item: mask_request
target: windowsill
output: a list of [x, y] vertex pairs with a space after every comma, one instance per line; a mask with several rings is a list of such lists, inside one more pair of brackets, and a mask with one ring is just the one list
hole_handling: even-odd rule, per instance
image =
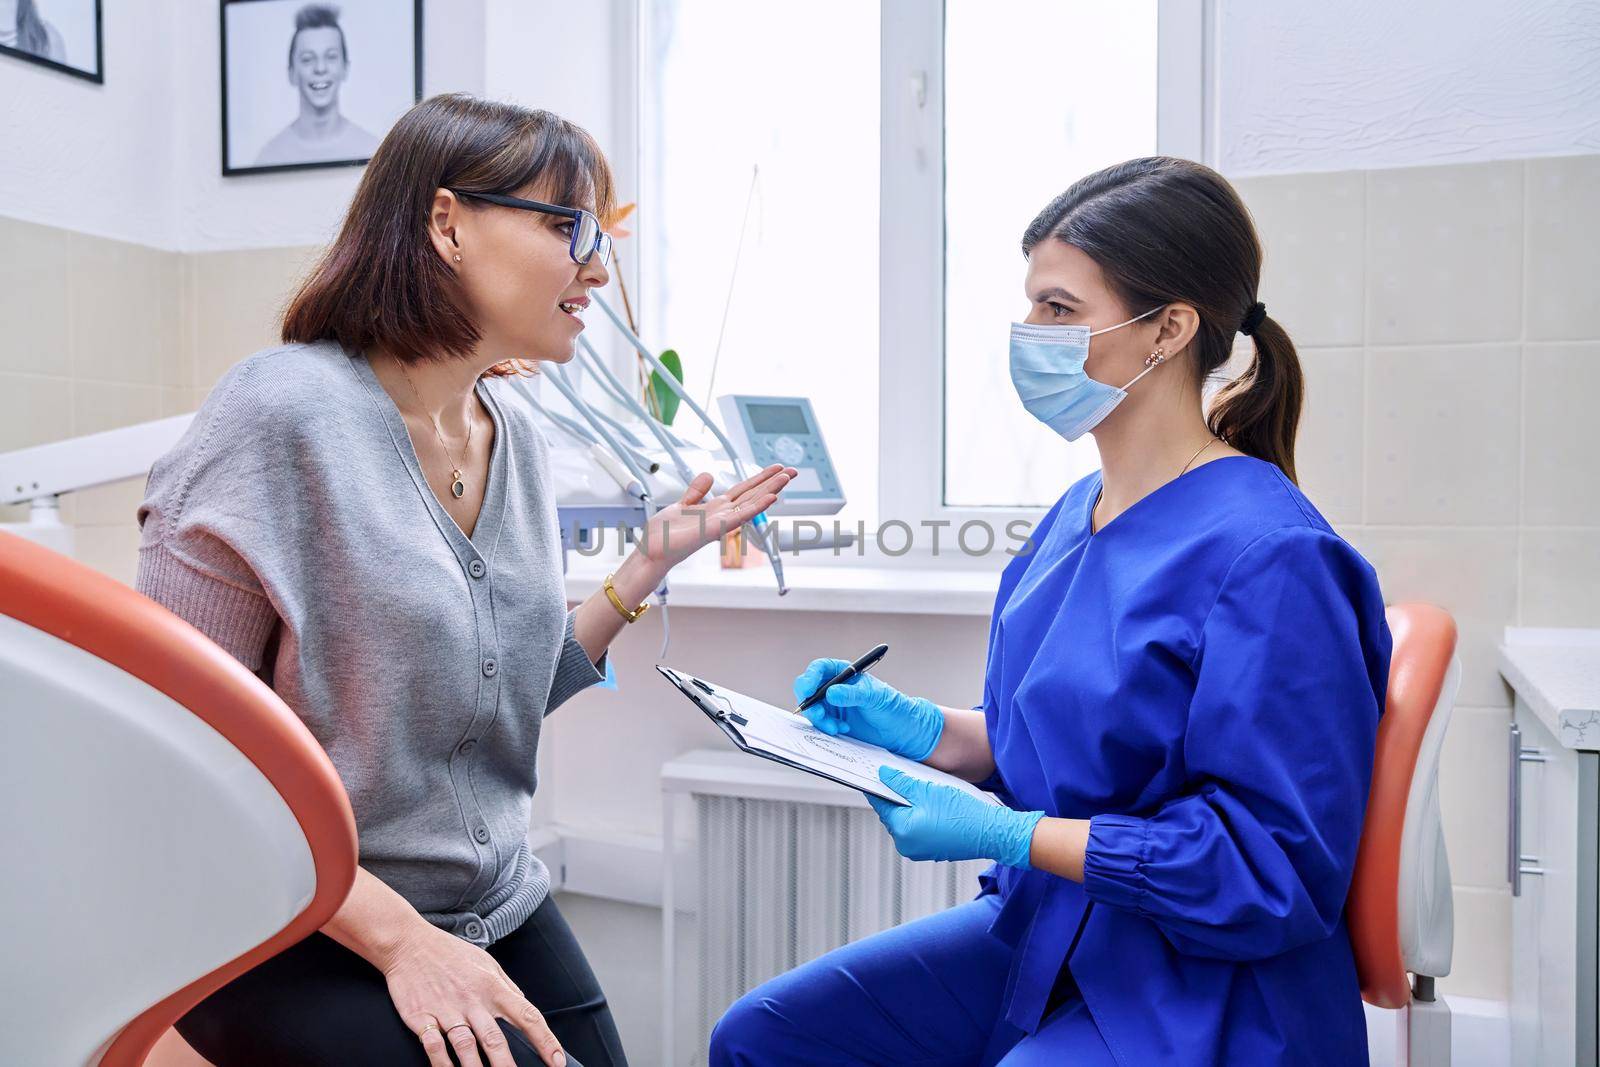
[[[870, 559], [819, 553], [815, 559], [784, 553], [782, 561], [789, 592], [780, 598], [770, 565], [722, 570], [716, 552], [709, 547], [676, 568], [669, 578], [668, 606], [689, 608], [937, 615], [988, 617], [992, 610], [1001, 568], [1009, 557], [961, 561], [916, 557]], [[570, 603], [589, 597], [619, 561], [609, 552], [590, 558], [574, 552], [569, 554], [565, 589]]]

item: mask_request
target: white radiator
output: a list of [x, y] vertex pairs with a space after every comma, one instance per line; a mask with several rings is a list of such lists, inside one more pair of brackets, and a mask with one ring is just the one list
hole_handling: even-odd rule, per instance
[[[913, 863], [899, 857], [875, 814], [854, 791], [736, 753], [693, 753], [663, 768], [663, 787], [670, 793], [688, 794], [696, 830], [696, 840], [668, 851], [694, 870], [693, 889], [685, 885], [687, 899], [664, 909], [665, 961], [681, 960], [663, 986], [664, 1049], [677, 1049], [676, 1063], [703, 1064], [710, 1032], [730, 1003], [762, 982], [843, 944], [973, 898], [984, 863]], [[670, 841], [673, 797], [665, 797]], [[693, 969], [693, 980], [685, 980], [684, 965]]]

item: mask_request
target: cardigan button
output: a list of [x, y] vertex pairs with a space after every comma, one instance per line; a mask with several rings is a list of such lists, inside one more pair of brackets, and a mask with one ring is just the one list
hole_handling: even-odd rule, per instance
[[476, 920], [469, 920], [464, 927], [464, 932], [469, 939], [477, 939], [483, 936], [484, 930], [483, 925]]
[[485, 658], [482, 663], [482, 672], [485, 677], [493, 677], [497, 671], [497, 664], [494, 658]]
[[468, 567], [468, 571], [472, 578], [477, 579], [483, 578], [486, 572], [486, 568], [482, 560], [474, 558], [470, 561]]
[[490, 832], [486, 826], [480, 825], [475, 829], [474, 834], [475, 839], [481, 843], [487, 843], [490, 839]]

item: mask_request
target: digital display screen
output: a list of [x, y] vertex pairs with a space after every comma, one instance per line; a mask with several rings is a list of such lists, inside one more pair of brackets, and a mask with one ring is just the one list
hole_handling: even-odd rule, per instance
[[806, 434], [811, 432], [802, 407], [796, 404], [751, 403], [746, 405], [747, 416], [752, 430], [757, 433], [793, 433]]

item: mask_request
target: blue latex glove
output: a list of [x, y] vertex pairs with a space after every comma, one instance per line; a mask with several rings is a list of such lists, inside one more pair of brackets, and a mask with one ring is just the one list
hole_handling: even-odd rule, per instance
[[[916, 761], [923, 761], [936, 747], [944, 726], [943, 712], [929, 700], [907, 696], [870, 674], [859, 674], [847, 682], [829, 687], [825, 698], [803, 712], [816, 727], [832, 735], [846, 735]], [[798, 704], [810, 696], [816, 688], [849, 666], [849, 662], [838, 659], [816, 659], [795, 679], [794, 688]]]
[[1045, 814], [1041, 811], [1019, 812], [1004, 806], [989, 805], [953, 787], [929, 782], [887, 767], [880, 767], [880, 780], [911, 803], [908, 808], [868, 794], [867, 798], [892, 837], [900, 854], [912, 860], [960, 860], [987, 858], [1015, 868], [1030, 869], [1031, 842], [1035, 827]]

